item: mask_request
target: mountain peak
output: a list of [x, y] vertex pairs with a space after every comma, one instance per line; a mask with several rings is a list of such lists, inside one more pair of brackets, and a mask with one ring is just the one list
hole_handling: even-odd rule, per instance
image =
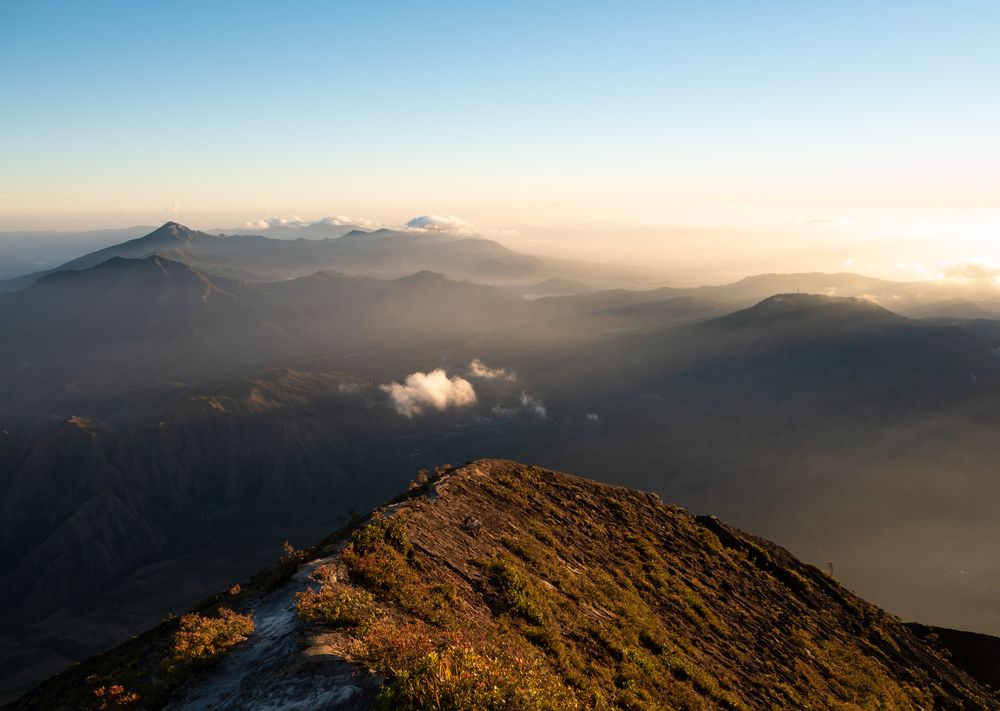
[[149, 241], [167, 240], [189, 242], [192, 236], [202, 233], [196, 231], [176, 222], [168, 221], [152, 232], [141, 239]]
[[812, 325], [821, 328], [825, 325], [839, 324], [845, 327], [900, 324], [907, 319], [888, 310], [868, 299], [852, 297], [842, 297], [805, 293], [784, 293], [771, 296], [748, 308], [721, 318], [718, 322], [729, 324]]
[[762, 309], [781, 310], [797, 310], [801, 311], [814, 310], [827, 313], [852, 314], [860, 318], [875, 318], [887, 321], [900, 322], [905, 318], [883, 307], [871, 298], [830, 296], [818, 294], [794, 293], [774, 295], [758, 304]]
[[[87, 685], [100, 664], [101, 679], [178, 709], [283, 707], [368, 708], [376, 698], [395, 709], [426, 708], [429, 693], [441, 707], [583, 709], [602, 699], [602, 707], [753, 708], [857, 707], [993, 708], [990, 693], [899, 622], [776, 545], [706, 517], [696, 517], [649, 494], [504, 460], [477, 460], [458, 469], [448, 466], [421, 475], [407, 494], [306, 551], [289, 551], [276, 568], [207, 601], [192, 614], [170, 621], [98, 659], [72, 668], [26, 697], [15, 708], [60, 707]], [[193, 629], [233, 628], [225, 658], [209, 669], [183, 642]]]

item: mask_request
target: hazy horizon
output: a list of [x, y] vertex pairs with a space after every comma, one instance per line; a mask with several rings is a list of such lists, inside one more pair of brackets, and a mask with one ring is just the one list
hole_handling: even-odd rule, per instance
[[652, 218], [619, 224], [607, 219], [590, 222], [526, 222], [509, 224], [473, 221], [443, 210], [441, 216], [399, 211], [334, 210], [261, 215], [254, 213], [189, 215], [182, 209], [106, 218], [55, 218], [37, 223], [0, 221], [0, 232], [76, 232], [150, 226], [173, 220], [193, 229], [267, 235], [275, 227], [284, 228], [286, 236], [303, 227], [352, 224], [364, 229], [405, 228], [407, 223], [422, 216], [442, 222], [431, 229], [458, 234], [477, 234], [519, 251], [546, 256], [642, 267], [673, 283], [684, 286], [732, 281], [755, 274], [805, 272], [848, 272], [897, 281], [968, 280], [970, 266], [976, 268], [976, 278], [997, 281], [1000, 270], [1000, 246], [990, 247], [991, 236], [1000, 232], [1000, 210], [858, 209], [799, 208], [785, 211], [784, 217], [769, 217], [770, 209], [704, 209], [683, 214], [687, 221], [659, 222]]
[[3, 0], [0, 4], [0, 657], [0, 707], [9, 708], [261, 709], [266, 708], [1000, 708], [1000, 672], [980, 662], [1000, 657], [1000, 477], [1000, 126], [998, 2], [860, 2], [455, 2]]
[[994, 127], [1000, 120], [1000, 104], [988, 90], [1000, 52], [991, 34], [999, 10], [988, 2], [964, 3], [965, 10], [897, 2], [820, 7], [778, 2], [758, 6], [583, 3], [569, 10], [523, 3], [494, 10], [436, 2], [416, 10], [402, 3], [334, 7], [308, 2], [286, 9], [253, 3], [140, 8], [125, 4], [9, 3], [0, 9], [0, 52], [8, 110], [0, 118], [5, 158], [0, 169], [0, 230], [95, 229], [177, 221], [196, 228], [234, 228], [272, 218], [354, 216], [376, 224], [398, 225], [419, 214], [455, 215], [483, 234], [521, 251], [651, 267], [675, 282], [716, 282], [765, 271], [853, 271], [893, 279], [930, 278], [960, 263], [1000, 268], [1000, 145]]

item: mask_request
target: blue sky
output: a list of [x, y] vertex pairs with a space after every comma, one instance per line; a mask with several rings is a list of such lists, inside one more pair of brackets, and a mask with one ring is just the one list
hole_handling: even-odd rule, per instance
[[194, 222], [228, 224], [290, 212], [313, 216], [361, 211], [388, 223], [421, 212], [459, 213], [488, 228], [521, 223], [624, 220], [673, 222], [714, 209], [765, 209], [777, 217], [784, 208], [1000, 209], [1000, 91], [1000, 4], [993, 2], [512, 2], [62, 2], [6, 0], [0, 4], [0, 229], [45, 224], [155, 221], [169, 208]]

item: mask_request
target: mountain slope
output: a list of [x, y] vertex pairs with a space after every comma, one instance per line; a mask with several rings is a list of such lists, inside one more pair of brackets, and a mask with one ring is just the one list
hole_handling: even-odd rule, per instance
[[396, 278], [422, 270], [438, 272], [457, 279], [506, 284], [526, 284], [549, 278], [580, 279], [603, 285], [649, 282], [652, 278], [638, 269], [540, 257], [516, 252], [495, 241], [479, 237], [461, 237], [411, 231], [380, 229], [370, 232], [355, 229], [340, 236], [321, 239], [280, 239], [257, 235], [215, 235], [194, 230], [173, 222], [169, 222], [149, 234], [81, 256], [54, 269], [0, 281], [0, 293], [17, 291], [54, 272], [88, 269], [114, 257], [141, 259], [156, 255], [182, 262], [213, 276], [255, 282], [268, 282], [304, 276], [320, 270], [330, 270], [346, 274]]
[[[996, 697], [918, 638], [902, 623], [850, 593], [817, 569], [800, 563], [782, 548], [707, 517], [694, 517], [647, 494], [500, 460], [479, 460], [455, 471], [446, 467], [399, 502], [378, 509], [364, 527], [339, 532], [307, 552], [289, 553], [278, 567], [203, 603], [193, 616], [172, 620], [119, 648], [57, 676], [8, 708], [31, 709], [78, 705], [119, 685], [140, 697], [133, 707], [186, 709], [307, 708], [368, 709], [377, 700], [393, 708], [651, 708], [710, 709], [805, 708], [1000, 709]], [[193, 631], [220, 646], [197, 664], [185, 642]]]
[[22, 291], [0, 295], [0, 330], [7, 334], [0, 347], [0, 411], [62, 409], [67, 396], [94, 394], [106, 396], [127, 387], [214, 376], [256, 364], [299, 358], [317, 353], [340, 354], [378, 346], [398, 346], [480, 331], [521, 318], [530, 304], [494, 288], [453, 280], [426, 271], [391, 281], [326, 272], [274, 283], [254, 284], [213, 276], [191, 266], [158, 255], [139, 259], [112, 258], [93, 268], [49, 274]]
[[954, 315], [969, 318], [978, 315], [996, 315], [1000, 289], [995, 283], [940, 280], [916, 282], [896, 282], [850, 273], [792, 273], [755, 275], [727, 284], [692, 287], [662, 287], [657, 289], [637, 291], [617, 289], [542, 298], [554, 309], [570, 307], [575, 304], [588, 303], [592, 308], [621, 306], [681, 296], [693, 297], [728, 304], [734, 308], [744, 308], [777, 294], [792, 296], [820, 295], [830, 297], [852, 297], [878, 304], [894, 312], [913, 317]]
[[18, 231], [0, 232], [0, 291], [5, 290], [5, 281], [19, 276], [46, 271], [80, 255], [147, 234], [156, 228], [147, 226], [136, 226], [127, 228], [74, 232]]

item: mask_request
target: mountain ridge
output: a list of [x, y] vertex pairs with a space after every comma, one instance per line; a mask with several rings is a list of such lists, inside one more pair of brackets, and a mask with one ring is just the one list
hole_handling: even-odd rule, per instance
[[90, 268], [113, 256], [143, 258], [157, 251], [169, 252], [170, 258], [187, 263], [209, 274], [255, 282], [273, 281], [306, 275], [323, 269], [391, 278], [422, 270], [439, 271], [453, 278], [488, 282], [535, 281], [544, 278], [582, 275], [602, 281], [638, 281], [637, 269], [539, 257], [514, 251], [496, 241], [477, 236], [455, 235], [383, 228], [373, 231], [353, 230], [343, 235], [317, 239], [280, 239], [257, 234], [216, 235], [191, 229], [174, 222], [167, 222], [149, 234], [81, 256], [48, 270], [0, 281], [0, 293], [16, 291], [51, 272]]
[[276, 568], [201, 603], [182, 625], [253, 612], [256, 629], [207, 666], [186, 668], [181, 676], [164, 676], [160, 665], [180, 638], [178, 619], [170, 620], [119, 648], [62, 673], [6, 709], [33, 709], [85, 702], [95, 691], [117, 685], [140, 696], [136, 708], [239, 709], [270, 705], [362, 709], [379, 701], [400, 709], [423, 708], [422, 698], [492, 708], [696, 708], [730, 709], [890, 705], [896, 708], [1000, 709], [997, 697], [943, 657], [902, 623], [853, 595], [820, 570], [798, 562], [784, 549], [707, 516], [695, 517], [648, 494], [503, 460], [475, 460], [458, 469], [446, 466], [412, 484], [410, 492], [303, 552], [290, 551]]

